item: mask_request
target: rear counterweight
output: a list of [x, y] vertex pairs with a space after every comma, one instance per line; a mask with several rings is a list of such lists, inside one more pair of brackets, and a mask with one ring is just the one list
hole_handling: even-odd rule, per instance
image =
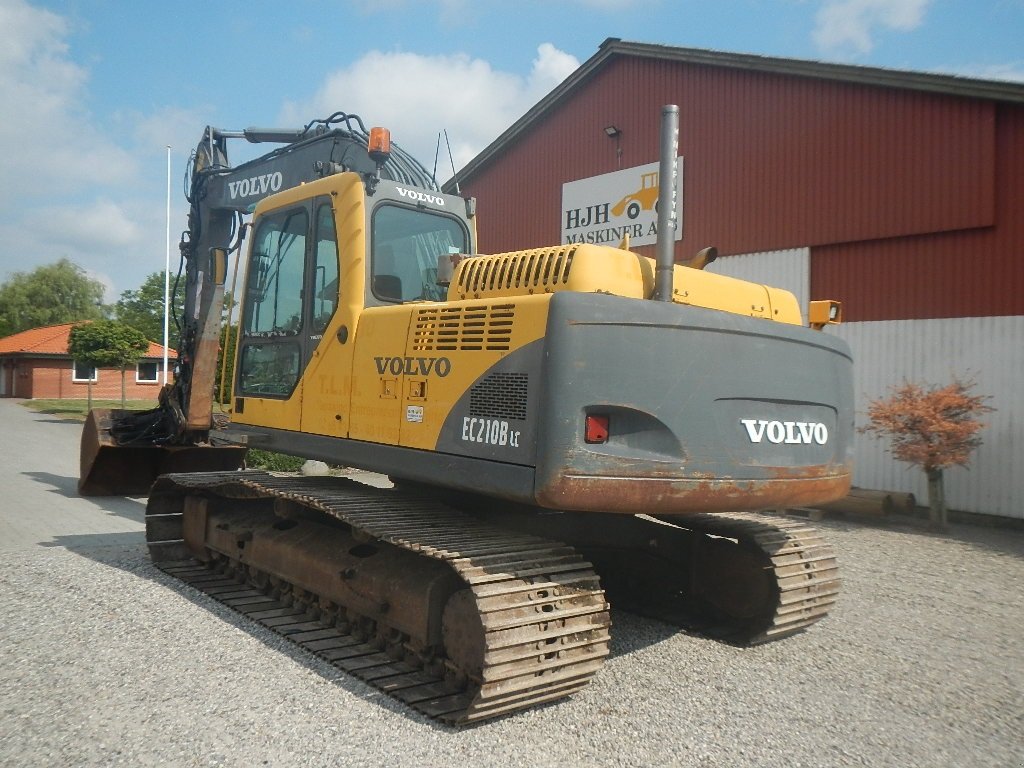
[[[566, 292], [552, 296], [546, 339], [536, 464], [536, 500], [543, 506], [562, 509], [677, 513], [757, 509], [821, 503], [843, 496], [849, 488], [852, 466], [853, 406], [850, 353], [844, 341], [806, 328], [684, 305]], [[595, 443], [586, 441], [587, 416], [607, 416], [607, 440]]]

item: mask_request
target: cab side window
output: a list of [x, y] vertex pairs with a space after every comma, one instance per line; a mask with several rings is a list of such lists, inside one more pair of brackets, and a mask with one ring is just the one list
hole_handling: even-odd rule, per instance
[[273, 336], [297, 334], [301, 327], [306, 235], [308, 224], [307, 212], [303, 209], [267, 216], [261, 223], [257, 232], [247, 279], [247, 309], [244, 328], [247, 335]]
[[339, 299], [338, 247], [332, 208], [325, 203], [318, 207], [316, 218], [316, 234], [313, 276], [311, 325], [310, 334], [323, 334], [336, 310]]

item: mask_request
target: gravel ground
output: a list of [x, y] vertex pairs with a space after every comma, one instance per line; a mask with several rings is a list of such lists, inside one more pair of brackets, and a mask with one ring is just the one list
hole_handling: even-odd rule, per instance
[[[864, 525], [826, 520], [819, 524], [839, 552], [845, 588], [833, 614], [804, 634], [767, 646], [743, 649], [686, 635], [660, 623], [613, 610], [613, 655], [588, 689], [569, 700], [461, 731], [438, 725], [153, 569], [144, 551], [141, 503], [133, 499], [83, 500], [73, 494], [77, 427], [30, 415], [14, 403], [0, 403], [6, 437], [0, 455], [0, 592], [0, 765], [332, 766], [337, 765], [435, 766], [662, 765], [705, 766], [1024, 766], [1024, 532], [957, 526], [946, 536], [927, 534], [908, 524]], [[34, 439], [45, 455], [46, 471], [35, 469]]]

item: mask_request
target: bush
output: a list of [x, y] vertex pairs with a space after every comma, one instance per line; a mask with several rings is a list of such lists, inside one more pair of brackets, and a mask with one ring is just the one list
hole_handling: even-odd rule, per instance
[[256, 449], [249, 449], [247, 456], [246, 463], [249, 468], [282, 472], [297, 472], [305, 462], [305, 458]]
[[889, 397], [870, 401], [868, 412], [869, 424], [860, 428], [860, 432], [891, 440], [890, 451], [896, 459], [921, 468], [927, 475], [931, 526], [942, 531], [947, 527], [947, 515], [943, 471], [952, 466], [968, 467], [971, 453], [983, 443], [979, 433], [985, 425], [978, 417], [996, 410], [985, 403], [989, 396], [970, 394], [975, 382], [956, 379], [946, 386], [925, 386], [907, 382], [891, 390]]

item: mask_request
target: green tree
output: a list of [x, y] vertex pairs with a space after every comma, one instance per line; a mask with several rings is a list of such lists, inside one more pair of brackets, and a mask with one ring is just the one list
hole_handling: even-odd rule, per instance
[[234, 370], [234, 358], [239, 332], [239, 326], [236, 322], [230, 325], [226, 324], [221, 328], [215, 387], [216, 401], [222, 404], [230, 403], [232, 395], [232, 378]]
[[[142, 332], [121, 322], [109, 320], [100, 320], [78, 325], [72, 328], [69, 337], [68, 351], [75, 361], [95, 367], [118, 367], [121, 372], [121, 406], [125, 408], [126, 392], [125, 373], [128, 366], [135, 365], [148, 350], [149, 344]], [[88, 406], [91, 410], [91, 376], [87, 388], [88, 397]]]
[[102, 300], [104, 292], [103, 284], [87, 276], [82, 269], [67, 259], [62, 259], [56, 263], [39, 267], [30, 272], [15, 272], [0, 288], [0, 337], [37, 327], [86, 320], [97, 320], [103, 317]]
[[[114, 306], [113, 312], [116, 319], [139, 330], [150, 340], [163, 343], [164, 305], [165, 276], [163, 272], [154, 272], [148, 276], [137, 290], [125, 290]], [[174, 318], [182, 318], [184, 313], [184, 280], [181, 280], [176, 293], [172, 298], [173, 313], [168, 317], [169, 347], [176, 350], [179, 346], [179, 333]], [[172, 278], [171, 286], [172, 292], [174, 287]]]
[[921, 468], [927, 476], [931, 526], [942, 531], [947, 525], [943, 470], [953, 466], [968, 467], [970, 454], [983, 443], [979, 433], [985, 425], [977, 416], [996, 410], [986, 404], [987, 396], [970, 394], [974, 382], [955, 380], [947, 385], [929, 387], [908, 383], [893, 389], [888, 397], [870, 401], [868, 410], [869, 424], [858, 430], [879, 438], [888, 437], [891, 441], [891, 452], [896, 459]]

